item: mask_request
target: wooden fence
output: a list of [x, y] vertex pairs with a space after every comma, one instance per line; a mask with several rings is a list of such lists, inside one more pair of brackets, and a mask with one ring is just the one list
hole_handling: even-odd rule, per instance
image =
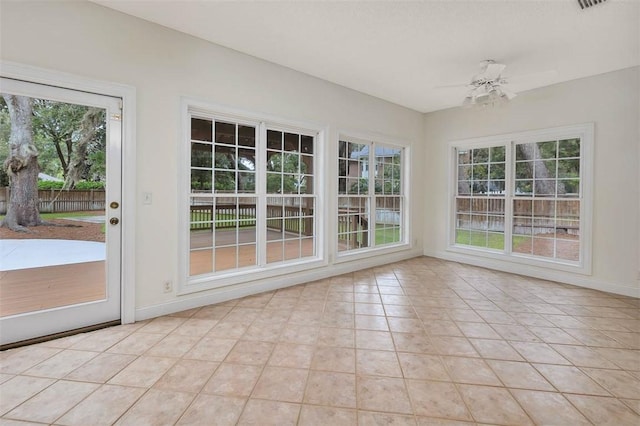
[[[255, 204], [216, 204], [215, 207], [211, 205], [191, 205], [191, 230], [211, 229], [214, 221], [216, 229], [235, 228], [237, 220], [239, 227], [256, 226], [257, 209]], [[313, 209], [303, 208], [293, 206], [267, 205], [267, 229], [289, 232], [309, 236], [313, 235]]]
[[[562, 232], [579, 236], [580, 200], [576, 199], [549, 200], [539, 199], [515, 199], [513, 207], [513, 229], [514, 233], [527, 235], [532, 234]], [[504, 232], [504, 218], [505, 200], [492, 198], [459, 198], [456, 203], [457, 215], [457, 228], [487, 231]]]
[[[81, 211], [96, 211], [105, 209], [105, 190], [53, 190], [38, 190], [39, 206], [40, 213], [68, 212]], [[10, 198], [10, 187], [0, 188], [0, 214], [6, 214], [7, 210], [8, 202]]]

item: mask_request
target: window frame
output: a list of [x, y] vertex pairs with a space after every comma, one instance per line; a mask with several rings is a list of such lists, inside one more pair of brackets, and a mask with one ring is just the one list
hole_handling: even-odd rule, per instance
[[[323, 176], [325, 128], [317, 123], [297, 121], [232, 108], [185, 97], [181, 99], [181, 112], [182, 122], [178, 156], [179, 160], [178, 173], [179, 188], [178, 193], [179, 258], [177, 294], [180, 295], [219, 288], [250, 281], [265, 279], [285, 274], [289, 274], [327, 265], [324, 239], [325, 219], [324, 209], [325, 189], [314, 183], [314, 193], [309, 195], [315, 197], [314, 218], [314, 256], [261, 265], [257, 259], [255, 266], [231, 269], [194, 276], [190, 276], [190, 219], [189, 210], [191, 195], [190, 177], [191, 167], [191, 117], [233, 123], [241, 125], [255, 126], [257, 135], [256, 144], [256, 188], [254, 193], [236, 193], [228, 195], [235, 197], [262, 197], [266, 199], [269, 195], [266, 190], [266, 143], [267, 129], [312, 136], [314, 140], [314, 182]], [[262, 251], [266, 251], [266, 239], [257, 231], [255, 250], [259, 250], [258, 245], [264, 244]], [[258, 172], [258, 167], [265, 167], [262, 171]], [[289, 194], [297, 197], [303, 194]], [[258, 148], [259, 143], [264, 144]]]
[[[447, 251], [450, 252], [510, 262], [523, 265], [545, 268], [591, 276], [592, 270], [593, 205], [594, 149], [594, 123], [584, 123], [573, 125], [453, 141], [448, 143], [449, 163], [448, 207], [447, 224]], [[513, 201], [519, 199], [514, 193], [515, 171], [515, 148], [517, 144], [541, 142], [549, 140], [563, 140], [573, 138], [580, 138], [580, 194], [577, 198], [580, 202], [580, 261], [572, 261], [513, 252], [512, 247], [513, 225]], [[481, 148], [502, 145], [506, 146], [505, 189], [505, 217], [504, 250], [493, 249], [456, 244], [457, 157], [456, 153], [459, 148], [468, 149]], [[557, 196], [550, 199], [557, 200]]]
[[[411, 146], [409, 142], [395, 139], [382, 135], [353, 132], [338, 132], [335, 144], [334, 158], [335, 170], [332, 177], [332, 187], [334, 194], [335, 209], [333, 216], [334, 225], [330, 231], [334, 241], [333, 248], [335, 255], [335, 264], [383, 254], [398, 252], [412, 247], [409, 240], [411, 226], [410, 217], [411, 201], [410, 160], [409, 162]], [[370, 148], [376, 145], [391, 148], [401, 149], [402, 153], [400, 165], [401, 169], [401, 188], [399, 196], [401, 201], [401, 210], [400, 215], [401, 219], [400, 238], [399, 242], [340, 251], [338, 233], [338, 207], [340, 198], [356, 195], [365, 199], [367, 203], [375, 209], [376, 197], [386, 196], [388, 194], [375, 194], [375, 167], [371, 166], [375, 159], [375, 150]], [[368, 188], [368, 194], [364, 195], [358, 194], [340, 194], [339, 189], [339, 146], [341, 141], [369, 145], [369, 159], [367, 169], [369, 183]], [[375, 226], [374, 231], [369, 233], [371, 239], [371, 234], [375, 235]]]

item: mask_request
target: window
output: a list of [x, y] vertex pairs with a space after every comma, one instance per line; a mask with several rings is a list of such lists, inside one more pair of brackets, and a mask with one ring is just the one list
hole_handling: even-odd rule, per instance
[[584, 206], [590, 204], [590, 168], [587, 161], [591, 156], [592, 126], [585, 125], [559, 129], [455, 143], [455, 180], [453, 246], [468, 247], [518, 258], [538, 259], [585, 268], [590, 255], [585, 239], [589, 237], [590, 217]]
[[515, 176], [513, 192], [515, 197], [513, 201], [512, 252], [576, 262], [580, 261], [580, 205], [581, 201], [580, 186], [580, 137], [560, 140], [515, 144]]
[[262, 270], [266, 267], [316, 258], [317, 251], [315, 233], [315, 221], [316, 198], [314, 186], [315, 172], [315, 132], [290, 129], [267, 123], [227, 119], [200, 113], [191, 113], [189, 117], [190, 135], [189, 249], [188, 275], [192, 277], [227, 274], [240, 271]]
[[345, 138], [339, 141], [338, 166], [338, 251], [343, 252], [399, 244], [405, 242], [403, 221], [404, 213], [404, 170], [403, 162], [404, 148], [387, 145], [375, 142], [368, 142]]
[[492, 249], [504, 250], [505, 206], [505, 146], [494, 146], [485, 148], [465, 149], [458, 149], [457, 153], [458, 165], [458, 194], [456, 200], [456, 243]]

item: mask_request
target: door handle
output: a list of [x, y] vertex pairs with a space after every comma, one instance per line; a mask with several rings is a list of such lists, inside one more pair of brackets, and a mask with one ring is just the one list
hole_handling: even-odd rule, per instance
[[111, 217], [113, 218], [110, 218], [109, 223], [112, 225], [117, 225], [119, 223], [119, 219], [115, 217]]

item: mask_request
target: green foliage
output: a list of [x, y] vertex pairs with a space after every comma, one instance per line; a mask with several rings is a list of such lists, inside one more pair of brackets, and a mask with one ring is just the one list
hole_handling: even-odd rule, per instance
[[[105, 188], [104, 182], [81, 181], [83, 182], [77, 183], [74, 189], [81, 190], [104, 190]], [[64, 182], [48, 181], [38, 181], [38, 190], [60, 190], [63, 188]]]
[[282, 193], [286, 194], [297, 193], [306, 193], [306, 184], [304, 174], [307, 170], [306, 164], [300, 160], [300, 155], [293, 153], [283, 152], [285, 153], [275, 153], [269, 157], [267, 165], [267, 193]]
[[[75, 146], [81, 136], [81, 125], [84, 117], [89, 107], [40, 99], [34, 99], [33, 108], [33, 139], [38, 151], [38, 160], [40, 171], [46, 174], [60, 178], [65, 178]], [[106, 122], [104, 118], [96, 130], [96, 135], [87, 148], [87, 156], [82, 178], [86, 180], [99, 182], [81, 182], [75, 188], [82, 189], [104, 189], [104, 181], [106, 177], [106, 157], [105, 153], [106, 139]], [[4, 162], [9, 154], [9, 141], [11, 126], [8, 109], [4, 100], [0, 96], [0, 162]], [[39, 189], [58, 189], [59, 183], [51, 182], [39, 182]], [[5, 172], [0, 170], [0, 186], [8, 186], [9, 180]]]

